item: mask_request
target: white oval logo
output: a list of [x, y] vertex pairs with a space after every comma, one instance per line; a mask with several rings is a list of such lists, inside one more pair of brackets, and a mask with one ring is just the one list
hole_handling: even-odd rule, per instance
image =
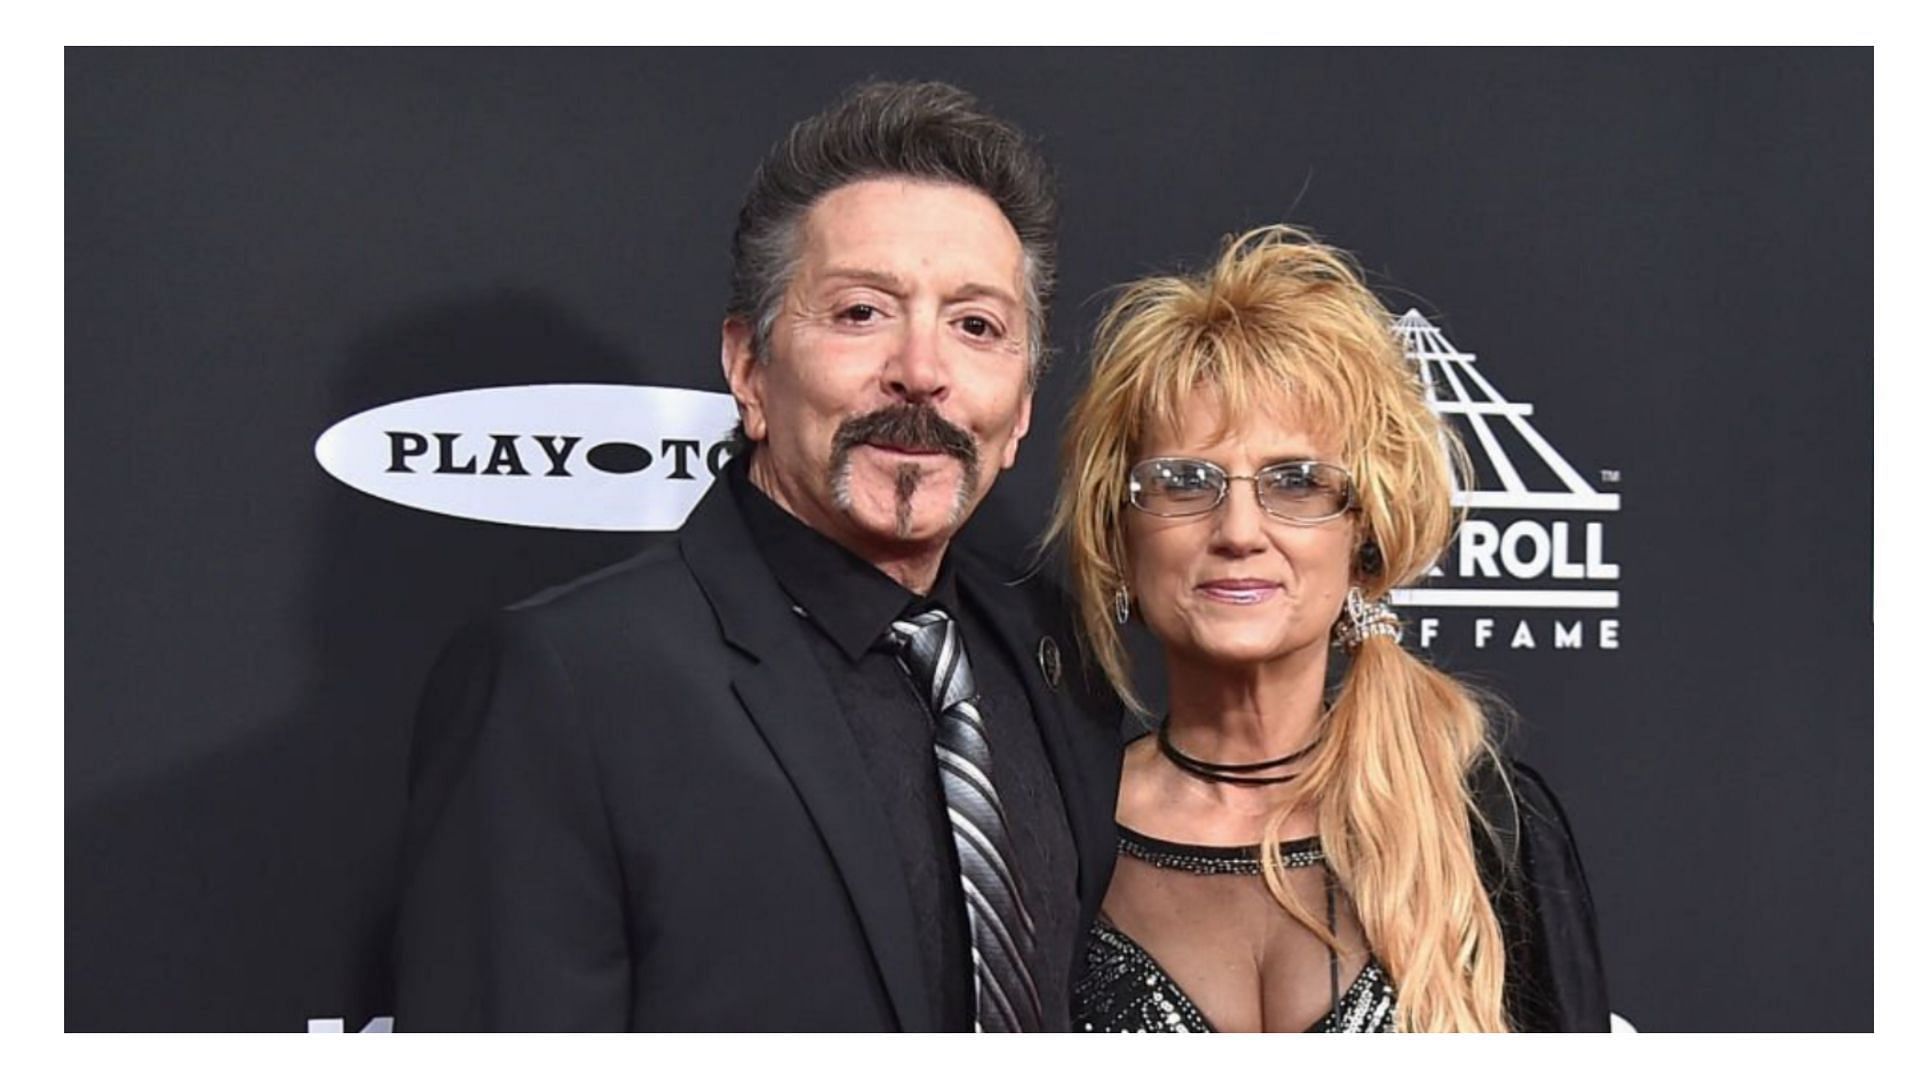
[[339, 421], [320, 435], [313, 450], [321, 468], [348, 486], [379, 498], [421, 510], [482, 521], [538, 527], [604, 531], [672, 530], [679, 527], [728, 457], [724, 441], [738, 415], [731, 395], [678, 388], [603, 384], [552, 384], [486, 388], [438, 394], [382, 405]]

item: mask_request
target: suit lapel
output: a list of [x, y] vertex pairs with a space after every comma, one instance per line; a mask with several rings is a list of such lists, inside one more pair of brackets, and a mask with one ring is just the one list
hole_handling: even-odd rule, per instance
[[[1057, 681], [1044, 673], [1039, 650], [1050, 640], [1057, 656], [1065, 642], [1040, 630], [1013, 587], [1000, 581], [974, 559], [966, 558], [958, 582], [1013, 661], [1050, 761], [1076, 847], [1078, 900], [1081, 905], [1101, 900], [1111, 866], [1112, 805], [1098, 806], [1090, 793], [1085, 770], [1104, 766], [1092, 740], [1099, 735], [1067, 699], [1067, 679], [1078, 677], [1078, 672], [1057, 670]], [[1117, 759], [1112, 762], [1117, 776]]]
[[856, 746], [829, 685], [801, 634], [808, 631], [754, 546], [723, 475], [719, 478], [680, 532], [679, 543], [684, 558], [721, 622], [723, 633], [740, 654], [734, 668], [733, 690], [805, 805], [844, 882], [902, 1030], [930, 1030], [932, 1019], [916, 928], [888, 812], [873, 791]]

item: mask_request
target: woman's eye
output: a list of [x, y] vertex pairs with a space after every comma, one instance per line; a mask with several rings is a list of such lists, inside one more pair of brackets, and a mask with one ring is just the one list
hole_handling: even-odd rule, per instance
[[998, 332], [992, 321], [980, 316], [966, 316], [959, 320], [959, 325], [962, 331], [970, 336], [979, 337], [993, 336]]
[[877, 317], [879, 312], [873, 305], [861, 303], [851, 305], [843, 310], [841, 318], [856, 323], [863, 323], [868, 322]]
[[1318, 477], [1303, 469], [1284, 469], [1270, 472], [1265, 475], [1263, 484], [1266, 490], [1274, 494], [1290, 497], [1303, 497], [1319, 493], [1324, 487]]

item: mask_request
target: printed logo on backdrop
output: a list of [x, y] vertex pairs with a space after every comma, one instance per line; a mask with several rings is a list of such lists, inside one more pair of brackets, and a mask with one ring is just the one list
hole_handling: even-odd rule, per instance
[[318, 437], [313, 451], [323, 470], [350, 487], [390, 502], [437, 514], [521, 526], [600, 531], [660, 531], [678, 529], [727, 459], [725, 437], [737, 418], [735, 402], [726, 394], [666, 387], [601, 384], [548, 384], [455, 391], [385, 404], [339, 421]]
[[[1454, 504], [1468, 512], [1458, 538], [1425, 586], [1395, 590], [1392, 602], [1406, 610], [1410, 640], [1425, 648], [1444, 643], [1483, 649], [1552, 651], [1619, 648], [1620, 566], [1607, 558], [1606, 525], [1621, 505], [1618, 492], [1599, 490], [1534, 427], [1532, 404], [1507, 400], [1484, 374], [1475, 355], [1460, 351], [1416, 309], [1409, 310], [1393, 324], [1410, 362], [1416, 364], [1431, 407], [1454, 426], [1475, 460], [1472, 490], [1455, 489]], [[1597, 478], [1606, 486], [1618, 481], [1618, 474], [1602, 469]]]

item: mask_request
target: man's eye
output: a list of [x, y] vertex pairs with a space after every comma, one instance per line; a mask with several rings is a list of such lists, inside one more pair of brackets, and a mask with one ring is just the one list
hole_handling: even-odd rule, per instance
[[863, 303], [857, 303], [849, 306], [842, 311], [841, 316], [844, 320], [857, 323], [864, 323], [869, 322], [878, 317], [880, 311], [872, 305]]
[[980, 337], [996, 336], [998, 331], [994, 324], [989, 320], [980, 316], [965, 316], [959, 320], [960, 329], [969, 336]]

